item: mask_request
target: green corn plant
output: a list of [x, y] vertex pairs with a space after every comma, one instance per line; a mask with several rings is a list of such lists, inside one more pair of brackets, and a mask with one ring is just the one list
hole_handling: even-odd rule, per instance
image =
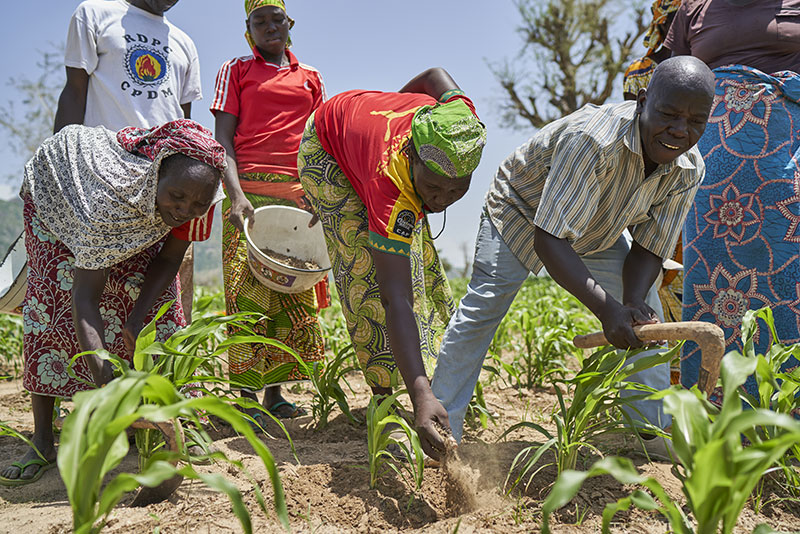
[[495, 414], [489, 409], [485, 400], [482, 383], [479, 380], [476, 384], [475, 391], [466, 411], [465, 418], [465, 422], [471, 429], [475, 429], [479, 426], [485, 430], [488, 426], [489, 421], [495, 422]]
[[[231, 345], [239, 343], [262, 343], [286, 347], [278, 341], [252, 334], [252, 325], [263, 318], [262, 314], [244, 313], [224, 316], [214, 313], [205, 313], [195, 317], [193, 323], [175, 332], [164, 342], [155, 341], [157, 333], [157, 320], [172, 306], [170, 302], [163, 305], [152, 320], [141, 331], [137, 339], [133, 359], [133, 370], [144, 372], [164, 377], [183, 393], [187, 388], [198, 389], [207, 394], [215, 394], [220, 397], [228, 397], [230, 382], [222, 376], [207, 372], [214, 367], [207, 364], [212, 361], [218, 361]], [[144, 466], [155, 453], [162, 449], [165, 443], [162, 434], [156, 430], [138, 428], [135, 432], [135, 440], [139, 454], [139, 466]], [[236, 398], [229, 401], [245, 410], [254, 407], [262, 411], [280, 427], [289, 442], [292, 452], [296, 456], [294, 444], [284, 424], [259, 404], [243, 398]], [[200, 426], [188, 429], [193, 443], [206, 451], [211, 449], [211, 439]], [[96, 351], [97, 355], [112, 362], [116, 366], [116, 375], [123, 375], [132, 370], [127, 361], [105, 351]], [[232, 324], [242, 334], [226, 338], [226, 328]], [[199, 383], [212, 384], [214, 390], [210, 391]], [[258, 424], [248, 415], [243, 413], [239, 416]], [[72, 364], [85, 353], [72, 357]]]
[[[605, 433], [624, 431], [624, 425], [633, 426], [633, 422], [621, 408], [634, 401], [644, 399], [653, 390], [643, 385], [626, 381], [630, 376], [643, 370], [670, 361], [681, 347], [677, 346], [670, 350], [638, 359], [632, 363], [626, 363], [626, 359], [636, 352], [619, 351], [611, 347], [604, 347], [585, 359], [582, 369], [572, 379], [557, 381], [571, 393], [572, 401], [568, 406], [560, 387], [555, 387], [558, 403], [552, 417], [557, 429], [555, 435], [537, 423], [525, 421], [513, 425], [497, 439], [502, 439], [512, 432], [521, 428], [530, 428], [541, 434], [546, 441], [535, 443], [519, 452], [512, 463], [506, 482], [509, 491], [515, 487], [526, 477], [530, 480], [549, 463], [536, 468], [537, 462], [550, 450], [555, 457], [554, 462], [558, 473], [575, 468], [580, 450], [585, 448], [596, 450], [590, 440]], [[643, 425], [651, 432], [659, 434], [662, 430], [649, 425]], [[621, 391], [637, 391], [641, 393], [623, 397]]]
[[337, 354], [347, 346], [351, 344], [349, 334], [344, 316], [341, 309], [341, 303], [335, 291], [333, 291], [331, 305], [327, 308], [320, 310], [318, 315], [318, 319], [327, 347], [333, 354]]
[[[674, 388], [654, 394], [650, 398], [664, 400], [664, 411], [673, 416], [672, 443], [679, 463], [674, 471], [682, 482], [682, 490], [693, 519], [689, 519], [680, 505], [669, 496], [657, 480], [640, 475], [629, 460], [611, 457], [603, 459], [586, 472], [566, 471], [562, 473], [544, 503], [542, 533], [549, 533], [549, 515], [573, 498], [586, 478], [606, 474], [611, 475], [622, 483], [642, 485], [650, 491], [637, 490], [630, 495], [606, 506], [603, 515], [603, 532], [608, 534], [610, 523], [616, 513], [634, 506], [647, 510], [656, 510], [666, 518], [673, 532], [680, 534], [731, 534], [741, 512], [764, 473], [778, 461], [792, 445], [800, 440], [800, 423], [787, 415], [764, 409], [744, 410], [737, 390], [755, 370], [757, 361], [731, 351], [722, 360], [721, 373], [724, 395], [722, 407], [719, 411], [705, 400], [705, 396], [695, 387], [690, 391]], [[758, 439], [757, 430], [764, 426], [779, 429], [769, 439]], [[741, 434], [751, 437], [752, 445], [743, 446]]]
[[[748, 310], [743, 318], [741, 332], [743, 355], [756, 361], [754, 376], [757, 385], [758, 395], [750, 395], [742, 388], [739, 394], [750, 407], [767, 409], [793, 416], [800, 413], [800, 368], [781, 370], [785, 363], [792, 357], [800, 360], [800, 344], [786, 345], [781, 342], [776, 330], [772, 311], [768, 306], [758, 310]], [[800, 497], [800, 473], [797, 468], [800, 457], [800, 444], [793, 444], [788, 455], [780, 459], [779, 465], [785, 479], [784, 488], [795, 497]], [[758, 318], [763, 321], [770, 333], [770, 341], [764, 354], [757, 354], [755, 348], [755, 338], [759, 331]], [[761, 427], [758, 432], [759, 436], [768, 438], [775, 435], [780, 429]]]
[[567, 375], [566, 358], [571, 355], [582, 361], [582, 351], [575, 348], [571, 341], [575, 335], [586, 333], [596, 328], [597, 322], [576, 299], [554, 283], [548, 277], [531, 278], [524, 283], [509, 311], [501, 323], [489, 348], [490, 362], [484, 367], [489, 373], [489, 382], [500, 376], [509, 387], [528, 388], [543, 387], [554, 378], [562, 378]]
[[[31, 441], [19, 432], [12, 427], [8, 422], [4, 421], [0, 421], [0, 436], [7, 436], [18, 439], [22, 441], [37, 452], [42, 459], [45, 459], [38, 451]], [[1, 380], [4, 377], [0, 377]]]
[[[516, 311], [514, 326], [516, 342], [516, 349], [513, 365], [521, 370], [518, 386], [528, 388], [541, 387], [552, 375], [559, 378], [563, 378], [567, 371], [565, 358], [563, 354], [550, 350], [553, 345], [571, 344], [568, 329], [561, 325], [553, 325], [544, 321], [535, 309], [525, 309]], [[538, 302], [534, 305], [538, 308]]]
[[[424, 455], [418, 435], [405, 419], [396, 414], [396, 410], [399, 406], [396, 399], [406, 391], [402, 390], [378, 400], [374, 395], [370, 400], [366, 413], [370, 482], [370, 488], [375, 488], [378, 481], [387, 470], [392, 470], [400, 476], [405, 477], [404, 471], [410, 474], [417, 492], [421, 487], [423, 479], [424, 461]], [[397, 466], [394, 462], [394, 455], [387, 449], [392, 443], [400, 449], [407, 460], [404, 465], [404, 470]], [[408, 439], [411, 447], [402, 440], [395, 439], [386, 429], [387, 425], [397, 425]]]
[[192, 310], [192, 318], [199, 318], [208, 315], [225, 315], [225, 299], [224, 292], [219, 290], [215, 290], [202, 286], [195, 286]]
[[306, 362], [294, 351], [283, 344], [282, 349], [294, 356], [303, 372], [309, 378], [315, 393], [311, 402], [312, 414], [315, 421], [317, 430], [324, 429], [327, 425], [329, 417], [335, 405], [353, 422], [358, 422], [351, 412], [346, 395], [341, 386], [341, 381], [347, 382], [345, 375], [356, 368], [349, 364], [352, 358], [353, 346], [349, 344], [341, 347], [328, 361]]
[[[781, 368], [791, 357], [800, 358], [800, 343], [788, 346], [781, 343], [776, 331], [772, 310], [766, 307], [756, 311], [750, 309], [743, 318], [742, 327], [743, 356], [757, 361], [754, 375], [758, 388], [758, 397], [742, 392], [742, 396], [751, 407], [769, 409], [780, 413], [791, 414], [800, 409], [800, 370], [796, 368], [789, 371], [782, 371]], [[759, 329], [757, 319], [762, 319], [770, 331], [771, 339], [765, 354], [756, 354], [754, 341]]]
[[[66, 488], [73, 515], [73, 531], [80, 534], [101, 532], [110, 513], [124, 494], [141, 486], [154, 487], [177, 474], [200, 480], [213, 489], [227, 494], [244, 532], [252, 532], [250, 515], [237, 488], [220, 475], [197, 473], [190, 464], [178, 469], [167, 461], [182, 458], [166, 451], [154, 454], [139, 474], [121, 473], [106, 481], [108, 473], [118, 466], [129, 450], [125, 431], [135, 420], [142, 419], [155, 422], [176, 421], [181, 417], [200, 425], [196, 412], [201, 410], [225, 421], [246, 438], [262, 461], [269, 474], [273, 489], [276, 512], [281, 523], [288, 529], [288, 518], [281, 481], [270, 451], [256, 435], [238, 411], [225, 401], [211, 396], [187, 399], [163, 376], [136, 371], [129, 371], [104, 387], [77, 393], [74, 398], [75, 407], [64, 422], [58, 454], [58, 467]], [[266, 505], [258, 486], [253, 485], [260, 505], [266, 512]], [[143, 405], [143, 399], [148, 399], [149, 403]]]

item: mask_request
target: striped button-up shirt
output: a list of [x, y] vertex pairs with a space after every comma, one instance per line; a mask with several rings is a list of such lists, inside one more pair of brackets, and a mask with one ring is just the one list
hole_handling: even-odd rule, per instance
[[646, 178], [635, 101], [601, 106], [588, 105], [570, 115], [546, 125], [501, 164], [486, 198], [486, 205], [489, 216], [510, 250], [534, 273], [543, 266], [534, 249], [534, 225], [559, 238], [567, 239], [580, 256], [610, 248], [626, 228], [630, 228], [633, 240], [663, 259], [672, 255], [684, 220], [705, 172], [703, 160], [696, 146], [666, 165], [660, 165]]

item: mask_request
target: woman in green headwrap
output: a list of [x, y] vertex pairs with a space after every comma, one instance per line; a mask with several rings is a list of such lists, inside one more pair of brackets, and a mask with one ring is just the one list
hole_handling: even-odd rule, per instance
[[[247, 264], [247, 246], [243, 231], [244, 219], [252, 216], [255, 208], [267, 205], [303, 205], [303, 192], [297, 175], [297, 153], [305, 122], [324, 99], [325, 91], [320, 74], [316, 69], [300, 63], [288, 49], [289, 31], [294, 21], [287, 16], [283, 0], [245, 0], [247, 39], [253, 55], [234, 59], [223, 64], [217, 77], [216, 90], [211, 109], [215, 116], [215, 136], [226, 149], [228, 166], [224, 176], [226, 198], [223, 203], [223, 272], [227, 313], [257, 312], [269, 317], [256, 326], [257, 333], [282, 341], [294, 350], [308, 363], [323, 358], [323, 339], [317, 317], [317, 308], [327, 303], [327, 285], [317, 294], [313, 289], [297, 294], [286, 294], [271, 290], [259, 282], [250, 271]], [[241, 388], [242, 396], [256, 400], [256, 392], [264, 389], [263, 406], [277, 417], [293, 417], [303, 414], [302, 410], [282, 397], [279, 384], [306, 378], [293, 355], [274, 347], [255, 343], [232, 346], [228, 351], [231, 381]], [[248, 410], [257, 420], [262, 413], [257, 410]]]
[[425, 212], [441, 212], [468, 192], [472, 172], [478, 165], [486, 137], [485, 128], [475, 115], [474, 107], [445, 70], [437, 68], [422, 72], [398, 92], [356, 91], [343, 92], [322, 105], [308, 120], [297, 160], [301, 183], [322, 224], [333, 269], [334, 278], [353, 345], [369, 386], [376, 395], [389, 394], [402, 376], [414, 406], [416, 424], [426, 453], [437, 458], [445, 446], [433, 423], [449, 428], [447, 413], [431, 393], [423, 359], [435, 357], [440, 335], [454, 308], [448, 284], [431, 239]]

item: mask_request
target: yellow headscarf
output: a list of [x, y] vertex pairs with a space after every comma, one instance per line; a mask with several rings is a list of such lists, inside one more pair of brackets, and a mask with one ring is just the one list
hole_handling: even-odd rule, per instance
[[[245, 5], [246, 17], [249, 18], [253, 11], [265, 6], [276, 6], [282, 9], [286, 13], [285, 1], [281, 0], [245, 0]], [[245, 37], [251, 49], [256, 47], [248, 30], [245, 33]], [[289, 26], [290, 30], [294, 26], [295, 22], [287, 13], [287, 17], [289, 21]], [[289, 37], [286, 46], [288, 49], [291, 45], [291, 37]]]
[[667, 35], [662, 35], [659, 26], [666, 22], [668, 15], [678, 10], [681, 4], [681, 0], [655, 0], [651, 7], [653, 19], [645, 34], [643, 42], [644, 46], [649, 50], [648, 55], [658, 49], [662, 44]]

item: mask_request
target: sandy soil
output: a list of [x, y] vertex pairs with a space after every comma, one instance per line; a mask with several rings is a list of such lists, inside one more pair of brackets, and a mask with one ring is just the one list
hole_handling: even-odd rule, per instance
[[[489, 406], [499, 415], [487, 430], [468, 430], [460, 450], [465, 466], [461, 475], [472, 484], [475, 496], [454, 492], [451, 480], [444, 469], [425, 468], [423, 489], [415, 495], [411, 484], [389, 473], [374, 490], [368, 488], [366, 433], [364, 424], [354, 424], [337, 411], [325, 431], [316, 431], [309, 415], [286, 424], [296, 448], [298, 462], [277, 428], [269, 428], [275, 438], [264, 437], [280, 468], [293, 530], [297, 532], [334, 533], [408, 532], [447, 533], [500, 532], [504, 534], [539, 532], [541, 500], [554, 479], [554, 470], [545, 467], [527, 487], [504, 496], [502, 489], [508, 469], [517, 453], [535, 439], [533, 433], [517, 432], [496, 443], [502, 431], [523, 418], [551, 427], [549, 413], [557, 398], [547, 391], [518, 391], [495, 384], [485, 390]], [[186, 481], [168, 501], [142, 508], [129, 507], [130, 496], [117, 507], [104, 533], [128, 533], [241, 532], [226, 497], [208, 490], [198, 482]], [[71, 532], [71, 514], [63, 484], [56, 470], [49, 471], [38, 483], [18, 488], [0, 488], [0, 532], [57, 534]], [[569, 505], [557, 513], [552, 524], [554, 534], [599, 533], [604, 505], [629, 493], [611, 478], [592, 479]], [[779, 502], [765, 505], [757, 515], [749, 506], [740, 518], [736, 533], [749, 533], [761, 521], [785, 532], [800, 530], [800, 508], [796, 503]], [[20, 380], [0, 382], [0, 417], [29, 436], [33, 426], [28, 395], [22, 389]], [[240, 459], [257, 480], [268, 499], [272, 496], [266, 472], [244, 438], [236, 436], [229, 427], [219, 426], [215, 434], [216, 446], [232, 458]], [[251, 511], [255, 532], [278, 532], [280, 528], [271, 509], [268, 517], [259, 510], [252, 487], [243, 474], [222, 464], [197, 469], [222, 473], [239, 486]], [[613, 531], [621, 533], [663, 533], [669, 529], [658, 514], [636, 511], [618, 515]], [[649, 463], [640, 458], [635, 461], [641, 471], [657, 478], [672, 496], [680, 496], [680, 486], [667, 463]], [[24, 443], [8, 437], [0, 437], [0, 464], [5, 465], [24, 453]], [[350, 403], [356, 416], [363, 420], [368, 394], [360, 376], [354, 375], [350, 381], [356, 392]], [[598, 444], [602, 453], [634, 456], [632, 441], [618, 436]], [[297, 385], [286, 394], [293, 402], [308, 403], [312, 395]], [[119, 469], [136, 470], [136, 456], [132, 451]], [[764, 490], [765, 501], [781, 497], [772, 487]], [[588, 465], [595, 458], [583, 458], [579, 465]]]

